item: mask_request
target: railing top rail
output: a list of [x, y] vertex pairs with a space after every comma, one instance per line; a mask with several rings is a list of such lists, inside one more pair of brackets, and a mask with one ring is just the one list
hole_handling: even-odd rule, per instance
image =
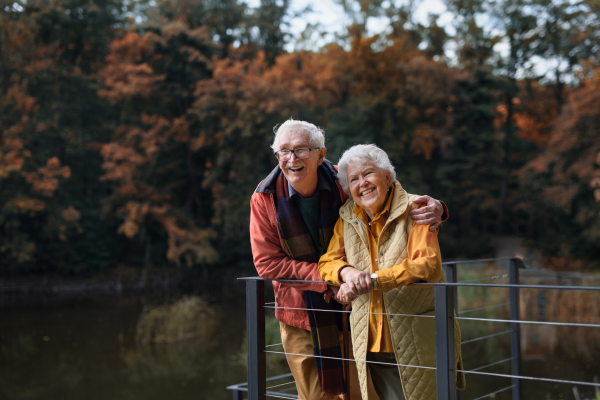
[[514, 260], [520, 263], [519, 268], [525, 268], [525, 266], [521, 258], [515, 257], [501, 257], [499, 258], [476, 259], [470, 260], [458, 260], [442, 262], [442, 265], [461, 264], [476, 263], [493, 261], [497, 261]]
[[[517, 284], [490, 284], [468, 283], [459, 283], [444, 282], [440, 283], [413, 283], [408, 286], [446, 286], [469, 287], [507, 288], [513, 287], [518, 288], [545, 289], [572, 290], [585, 290], [600, 291], [600, 286], [572, 286], [550, 285], [539, 285]], [[258, 280], [295, 283], [320, 283], [331, 284], [331, 281], [313, 281], [305, 280], [283, 279], [267, 279], [259, 277], [241, 277], [237, 280]]]

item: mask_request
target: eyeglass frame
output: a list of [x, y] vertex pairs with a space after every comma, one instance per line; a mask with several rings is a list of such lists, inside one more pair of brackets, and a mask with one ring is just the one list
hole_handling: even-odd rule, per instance
[[[290, 149], [283, 149], [278, 151], [274, 153], [275, 157], [280, 161], [289, 161], [289, 159], [287, 160], [280, 160], [279, 158], [279, 154], [280, 152], [285, 150], [290, 151], [290, 160], [291, 158], [291, 152], [295, 155], [297, 160], [299, 160], [308, 159], [310, 156], [310, 152], [314, 150], [318, 150], [322, 148], [320, 147], [315, 148], [307, 147], [300, 147], [302, 148]], [[303, 158], [299, 158], [295, 151], [301, 150], [303, 149], [308, 149], [309, 151], [308, 156]]]

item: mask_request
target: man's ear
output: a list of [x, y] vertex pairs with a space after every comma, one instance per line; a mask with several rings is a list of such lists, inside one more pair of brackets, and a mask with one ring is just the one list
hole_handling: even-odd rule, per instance
[[321, 165], [323, 162], [325, 155], [327, 151], [327, 149], [325, 148], [323, 148], [318, 151], [320, 151], [319, 156], [318, 165]]

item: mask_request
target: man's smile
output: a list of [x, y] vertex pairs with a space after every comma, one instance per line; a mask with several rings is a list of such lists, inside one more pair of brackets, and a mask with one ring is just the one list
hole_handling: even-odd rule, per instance
[[289, 170], [290, 170], [295, 173], [299, 172], [303, 170], [305, 166], [304, 165], [301, 165], [297, 166], [290, 166], [286, 168]]

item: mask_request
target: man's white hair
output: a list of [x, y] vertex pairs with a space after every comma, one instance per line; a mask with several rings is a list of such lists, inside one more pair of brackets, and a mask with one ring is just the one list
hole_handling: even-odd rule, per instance
[[360, 145], [356, 145], [346, 150], [341, 157], [338, 163], [338, 178], [343, 189], [349, 196], [350, 194], [347, 172], [348, 166], [351, 164], [358, 163], [360, 164], [366, 161], [366, 159], [370, 159], [374, 161], [376, 166], [382, 170], [390, 172], [392, 182], [396, 180], [396, 176], [395, 169], [391, 163], [388, 156], [385, 151], [373, 144]]
[[311, 123], [304, 121], [294, 120], [291, 118], [279, 126], [274, 127], [275, 138], [271, 146], [274, 152], [279, 151], [279, 139], [282, 134], [289, 131], [299, 132], [308, 135], [312, 147], [325, 148], [325, 137], [323, 129], [320, 128]]

